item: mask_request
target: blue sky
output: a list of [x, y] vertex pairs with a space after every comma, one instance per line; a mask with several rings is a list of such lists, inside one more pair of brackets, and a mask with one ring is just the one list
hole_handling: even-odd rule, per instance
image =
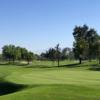
[[76, 25], [81, 25], [86, 24], [90, 26], [90, 27], [94, 27], [98, 32], [99, 34], [100, 30], [100, 0], [0, 0], [0, 47], [1, 49], [3, 45], [8, 44], [13, 44], [28, 48], [28, 49], [37, 53], [39, 53], [44, 50], [48, 49], [49, 47], [53, 47], [58, 43], [60, 43], [61, 47], [72, 47], [73, 41], [74, 40], [72, 35], [73, 29], [75, 26]]

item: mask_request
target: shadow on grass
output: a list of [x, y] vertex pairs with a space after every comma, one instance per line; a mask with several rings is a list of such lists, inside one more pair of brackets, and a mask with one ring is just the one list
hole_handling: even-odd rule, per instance
[[[25, 63], [27, 64], [16, 63], [12, 64], [14, 63], [0, 63], [0, 65], [4, 66], [9, 65], [17, 66], [21, 66], [25, 68], [53, 68], [51, 66], [43, 65], [35, 65], [29, 64]], [[54, 65], [53, 67], [55, 67]]]
[[27, 87], [26, 85], [18, 84], [13, 83], [5, 81], [1, 81], [0, 84], [0, 96], [10, 94], [21, 90]]
[[[59, 66], [52, 65], [46, 66], [48, 65], [28, 65], [24, 67], [27, 68], [59, 68], [57, 67]], [[71, 64], [61, 65], [59, 67], [64, 67], [71, 68], [80, 67], [81, 64], [77, 63], [75, 63]]]
[[0, 65], [11, 65], [8, 63], [0, 63]]
[[[13, 65], [19, 67], [17, 66], [21, 66], [25, 68], [58, 68], [58, 66], [54, 64], [50, 65], [52, 64], [48, 65], [44, 64], [43, 66], [43, 64], [39, 64], [38, 66], [38, 64], [34, 65], [35, 64], [31, 65], [33, 64], [21, 63], [15, 62], [14, 64], [10, 63], [12, 64], [7, 63], [3, 63], [1, 64], [0, 62], [0, 65]], [[95, 68], [97, 67], [100, 67], [100, 65], [96, 64], [91, 64], [82, 62], [84, 63], [80, 64], [77, 62], [76, 63], [72, 63], [64, 65], [60, 65], [59, 67], [71, 68], [84, 67], [91, 66], [90, 70], [100, 70], [99, 68]]]
[[50, 67], [52, 66], [40, 65], [28, 65], [30, 66], [25, 66], [25, 68], [52, 68], [56, 66]]
[[79, 63], [76, 63], [72, 64], [62, 65], [59, 67], [64, 67], [71, 68], [80, 67], [80, 64]]
[[96, 71], [100, 71], [100, 65], [98, 64], [94, 64], [90, 67], [92, 68], [89, 68], [89, 70]]
[[100, 71], [100, 68], [96, 67], [97, 68], [89, 68], [89, 70], [96, 71]]

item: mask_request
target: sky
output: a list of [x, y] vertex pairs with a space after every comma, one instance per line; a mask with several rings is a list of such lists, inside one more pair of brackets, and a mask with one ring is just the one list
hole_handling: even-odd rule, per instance
[[1, 49], [4, 45], [9, 44], [13, 44], [17, 46], [21, 46], [27, 48], [27, 49], [36, 53], [40, 53], [47, 49], [51, 47], [55, 47], [55, 45], [59, 43], [62, 48], [65, 47], [72, 47], [74, 39], [72, 34], [73, 32], [74, 27], [77, 25], [77, 26], [87, 24], [88, 26], [96, 29], [99, 34], [100, 30], [100, 0], [0, 0], [0, 51], [3, 49]]

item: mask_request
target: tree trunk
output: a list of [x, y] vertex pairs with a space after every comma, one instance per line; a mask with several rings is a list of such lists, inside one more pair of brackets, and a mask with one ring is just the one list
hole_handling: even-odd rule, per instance
[[28, 64], [29, 66], [29, 62], [28, 60]]
[[27, 59], [28, 64], [27, 62], [28, 66], [30, 63], [29, 59]]
[[100, 63], [100, 56], [99, 58], [99, 65]]
[[90, 43], [89, 46], [89, 62], [91, 62], [91, 52]]
[[10, 57], [9, 59], [9, 65], [10, 63]]
[[60, 67], [59, 62], [59, 57], [58, 60], [58, 67]]
[[89, 62], [91, 62], [91, 54], [89, 54]]
[[13, 57], [13, 65], [15, 61], [15, 60]]
[[83, 59], [79, 58], [79, 64], [82, 64], [82, 60]]

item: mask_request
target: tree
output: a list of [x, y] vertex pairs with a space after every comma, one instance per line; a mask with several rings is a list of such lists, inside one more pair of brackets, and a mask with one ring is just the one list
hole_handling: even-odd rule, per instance
[[52, 61], [55, 61], [56, 54], [56, 50], [54, 48], [50, 48], [47, 52], [47, 58]]
[[41, 53], [42, 60], [43, 59], [47, 59], [48, 60], [55, 61], [56, 59], [55, 60], [56, 54], [56, 50], [53, 48], [48, 49], [45, 53]]
[[16, 52], [15, 50], [16, 54], [16, 60], [19, 60], [20, 62], [21, 58], [21, 47], [17, 46], [19, 47], [16, 47]]
[[13, 64], [16, 58], [15, 47], [14, 45], [6, 45], [1, 49], [3, 49], [2, 53], [4, 58], [10, 61], [9, 62], [9, 64], [11, 60], [13, 60]]
[[3, 61], [3, 58], [1, 53], [0, 56], [0, 62]]
[[9, 64], [11, 60], [12, 62], [13, 60], [13, 65], [15, 61], [16, 60], [20, 60], [18, 61], [23, 60], [24, 60], [28, 62], [29, 65], [29, 62], [33, 60], [34, 55], [31, 51], [30, 53], [26, 48], [24, 48], [17, 46], [17, 47], [13, 45], [5, 45], [2, 49], [3, 58], [6, 60], [9, 60]]
[[32, 60], [33, 62], [34, 54], [32, 52], [27, 52], [26, 56], [27, 54], [26, 59], [28, 63], [29, 64]]
[[3, 58], [6, 60], [9, 60], [9, 64], [10, 62], [11, 56], [10, 55], [10, 51], [8, 45], [5, 45], [2, 49]]
[[97, 41], [98, 36], [96, 31], [94, 31], [96, 30], [91, 28], [87, 33], [85, 37], [86, 37], [86, 41], [88, 42], [89, 49], [88, 47], [88, 57], [90, 62], [91, 60], [91, 58], [94, 53], [93, 51], [94, 49], [95, 44], [98, 40]]
[[55, 48], [56, 50], [56, 58], [58, 63], [58, 67], [61, 65], [59, 64], [61, 55], [60, 48], [59, 46], [61, 45], [57, 44]]
[[27, 59], [27, 55], [28, 51], [26, 48], [21, 48], [21, 58], [22, 60], [26, 60]]
[[65, 48], [63, 48], [61, 54], [61, 60], [63, 60], [67, 59], [67, 60], [71, 58], [69, 57], [71, 53], [70, 54], [71, 50], [71, 49], [67, 47]]
[[76, 58], [77, 56], [80, 60], [80, 64], [83, 57], [84, 59], [84, 57], [89, 59], [90, 62], [92, 58], [93, 59], [96, 58], [96, 54], [98, 49], [96, 51], [96, 48], [98, 48], [98, 39], [99, 35], [97, 33], [95, 29], [91, 28], [90, 28], [86, 25], [82, 25], [84, 26], [77, 26], [79, 27], [76, 26], [74, 30], [73, 35], [75, 40], [74, 45], [74, 53]]
[[96, 42], [95, 43], [93, 52], [94, 50], [95, 52], [95, 54], [99, 62], [100, 65], [100, 36], [98, 36], [98, 38]]
[[82, 60], [85, 56], [85, 53], [87, 52], [85, 52], [88, 47], [88, 44], [85, 38], [86, 35], [88, 30], [88, 26], [84, 25], [82, 27], [80, 26], [76, 26], [74, 29], [73, 35], [75, 40], [73, 47], [74, 45], [74, 49], [73, 49], [75, 54], [75, 58], [76, 56], [79, 60], [79, 64], [83, 63], [82, 62]]
[[9, 45], [11, 58], [13, 61], [13, 65], [16, 59], [16, 49], [14, 45]]

